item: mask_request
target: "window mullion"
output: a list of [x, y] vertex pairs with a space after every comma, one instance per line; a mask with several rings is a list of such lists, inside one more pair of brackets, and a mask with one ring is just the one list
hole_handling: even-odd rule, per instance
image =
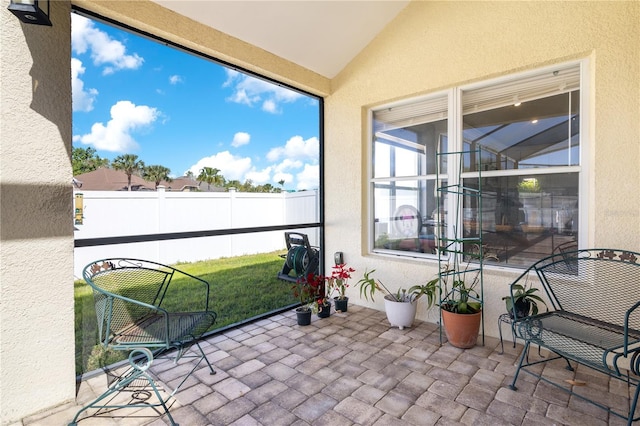
[[[448, 131], [450, 136], [448, 148], [449, 152], [461, 152], [464, 146], [462, 138], [462, 107], [461, 96], [462, 92], [459, 88], [455, 88], [449, 91], [449, 114]], [[447, 225], [447, 238], [454, 239], [456, 234], [455, 229], [461, 229], [462, 224], [460, 219], [462, 216], [462, 204], [455, 194], [449, 193], [446, 202], [447, 211], [445, 216], [445, 220]], [[447, 185], [452, 186], [460, 185], [461, 176], [462, 156], [449, 156], [447, 172]], [[454, 251], [461, 251], [461, 247], [454, 247]], [[459, 261], [459, 258], [454, 261]]]

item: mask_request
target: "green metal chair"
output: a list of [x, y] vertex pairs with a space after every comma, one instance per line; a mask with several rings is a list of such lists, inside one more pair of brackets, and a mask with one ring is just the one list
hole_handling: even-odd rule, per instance
[[[167, 403], [204, 359], [212, 375], [216, 373], [197, 340], [215, 323], [217, 314], [209, 309], [210, 286], [208, 282], [172, 267], [145, 260], [122, 258], [111, 258], [92, 262], [84, 268], [83, 277], [93, 290], [100, 342], [106, 348], [130, 352], [128, 361], [130, 366], [125, 373], [117, 376], [104, 393], [79, 411], [69, 425], [76, 425], [81, 413], [89, 409], [97, 409], [96, 416], [126, 407], [151, 407], [161, 415], [166, 414], [172, 426], [176, 424], [168, 409]], [[181, 358], [196, 358], [196, 363], [173, 390], [163, 388], [168, 396], [163, 397], [158, 383], [150, 375], [148, 370], [154, 358], [171, 358], [176, 365]], [[176, 290], [180, 286], [182, 294], [188, 293], [190, 298], [188, 302], [176, 300]], [[194, 299], [200, 305], [195, 310], [184, 311], [180, 305], [189, 304], [189, 309], [193, 308]], [[117, 396], [129, 392], [129, 399], [124, 404]], [[154, 394], [158, 401], [148, 402]]]

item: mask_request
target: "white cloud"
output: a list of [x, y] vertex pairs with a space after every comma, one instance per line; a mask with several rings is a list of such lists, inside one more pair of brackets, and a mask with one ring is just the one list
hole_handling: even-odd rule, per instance
[[252, 97], [254, 98], [250, 98], [246, 91], [242, 90], [237, 90], [233, 95], [227, 99], [229, 100], [236, 103], [243, 104], [250, 106], [251, 106], [256, 102], [257, 102], [261, 99], [257, 96]]
[[232, 85], [233, 81], [237, 79], [240, 74], [239, 72], [229, 68], [225, 68], [225, 72], [227, 76], [227, 80], [223, 83], [223, 87], [228, 87]]
[[[252, 158], [235, 156], [228, 151], [219, 152], [209, 157], [203, 158], [188, 169], [197, 176], [203, 167], [210, 167], [217, 168], [227, 181], [232, 180], [237, 180], [243, 183], [249, 179], [255, 185], [270, 183], [275, 187], [279, 187], [279, 181], [284, 180], [286, 189], [309, 190], [319, 188], [318, 140], [314, 137], [304, 141], [301, 136], [294, 136], [288, 140], [285, 146], [273, 149], [268, 156], [269, 164], [260, 169], [255, 167]], [[243, 132], [237, 132], [234, 141], [244, 138], [250, 139], [249, 135]]]
[[252, 181], [254, 185], [263, 184], [269, 182], [271, 177], [272, 167], [268, 167], [262, 170], [253, 170], [249, 171], [246, 175], [246, 179], [248, 179]]
[[72, 32], [71, 36], [72, 46], [72, 50], [77, 54], [83, 54], [89, 52], [95, 66], [104, 66], [103, 71], [103, 75], [111, 74], [122, 69], [136, 69], [140, 67], [144, 59], [135, 53], [131, 55], [126, 53], [126, 47], [118, 40], [111, 39], [109, 35], [95, 27], [94, 23], [88, 19], [76, 14], [72, 14]]
[[294, 102], [304, 96], [294, 91], [254, 77], [243, 74], [233, 70], [226, 69], [227, 79], [222, 87], [233, 87], [234, 93], [226, 100], [251, 106], [261, 103], [264, 111], [271, 113], [280, 113], [280, 104]]
[[246, 174], [252, 170], [252, 160], [248, 157], [240, 157], [232, 155], [229, 151], [223, 151], [208, 157], [203, 158], [201, 159], [187, 170], [193, 172], [196, 177], [203, 167], [210, 167], [219, 169], [221, 175], [223, 175], [226, 180], [237, 180], [241, 182], [244, 182]]
[[73, 111], [80, 111], [87, 112], [93, 110], [93, 103], [98, 93], [97, 89], [92, 88], [85, 90], [84, 87], [84, 82], [80, 79], [80, 75], [84, 73], [85, 69], [82, 65], [81, 61], [75, 58], [71, 58], [71, 65], [72, 87], [72, 105]]
[[267, 100], [263, 102], [262, 109], [267, 112], [272, 113], [278, 113], [278, 111], [277, 104], [272, 100]]
[[251, 135], [245, 132], [237, 132], [234, 136], [232, 143], [232, 146], [237, 148], [238, 147], [248, 144], [250, 141]]
[[319, 188], [319, 166], [317, 165], [305, 164], [304, 170], [296, 175], [297, 181], [296, 190], [308, 190], [315, 189]]
[[299, 160], [294, 160], [287, 158], [284, 159], [284, 160], [277, 165], [275, 167], [276, 172], [286, 172], [284, 171], [299, 169], [303, 167], [303, 162]]
[[129, 101], [119, 101], [110, 108], [111, 120], [105, 125], [102, 123], [95, 123], [91, 129], [91, 133], [83, 135], [76, 135], [72, 138], [74, 142], [80, 142], [87, 145], [93, 145], [96, 149], [123, 153], [133, 151], [137, 149], [138, 145], [132, 135], [133, 131], [146, 127], [155, 121], [159, 115], [158, 109], [143, 105], [137, 106]]
[[284, 146], [272, 148], [267, 155], [267, 160], [274, 162], [282, 158], [286, 158], [294, 160], [307, 160], [318, 161], [319, 155], [319, 140], [315, 137], [305, 140], [300, 136], [294, 136], [288, 140]]
[[177, 75], [173, 75], [169, 77], [169, 80], [170, 84], [175, 85], [179, 83], [183, 82], [183, 80], [181, 76]]

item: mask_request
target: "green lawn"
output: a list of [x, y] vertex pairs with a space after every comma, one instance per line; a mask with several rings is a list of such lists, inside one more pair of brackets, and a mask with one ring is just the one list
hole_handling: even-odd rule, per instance
[[[184, 271], [208, 281], [211, 286], [211, 290], [209, 306], [219, 315], [212, 329], [220, 328], [268, 312], [297, 303], [291, 292], [292, 283], [277, 279], [277, 273], [282, 269], [283, 261], [277, 252], [174, 265]], [[76, 281], [74, 285], [75, 291], [76, 370], [77, 375], [88, 372], [102, 365], [107, 365], [126, 357], [121, 353], [106, 353], [97, 345], [97, 323], [91, 289], [84, 281]], [[194, 292], [188, 287], [180, 286], [177, 280], [171, 286], [180, 290], [170, 295], [175, 307], [179, 306], [189, 307], [198, 305], [198, 301], [193, 299]]]

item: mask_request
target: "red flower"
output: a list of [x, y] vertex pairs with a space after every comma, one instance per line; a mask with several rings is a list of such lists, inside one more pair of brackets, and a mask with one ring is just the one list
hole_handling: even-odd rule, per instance
[[344, 263], [333, 266], [332, 269], [333, 269], [331, 277], [327, 279], [330, 285], [331, 291], [338, 291], [338, 299], [344, 299], [346, 296], [346, 290], [349, 286], [348, 281], [351, 277], [351, 273], [355, 272], [355, 268], [347, 267], [345, 263]]

